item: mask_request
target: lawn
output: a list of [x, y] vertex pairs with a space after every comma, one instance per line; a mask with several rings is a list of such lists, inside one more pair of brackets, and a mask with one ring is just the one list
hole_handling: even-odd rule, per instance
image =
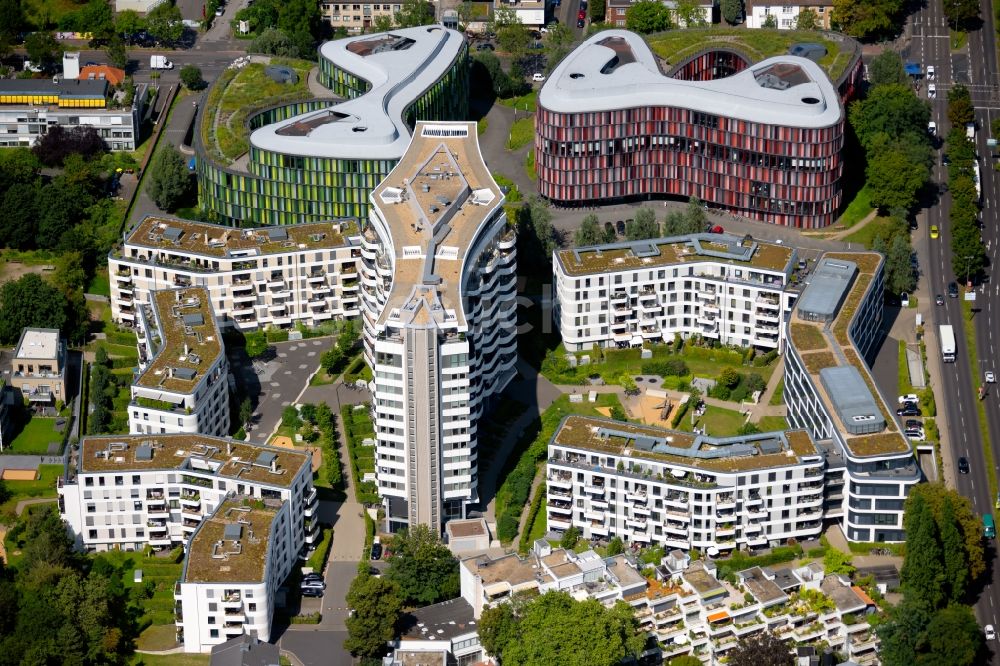
[[877, 216], [858, 230], [844, 238], [844, 241], [851, 243], [857, 243], [862, 245], [866, 248], [870, 248], [875, 237], [881, 229], [894, 224], [893, 220], [886, 216]]
[[[45, 455], [49, 454], [49, 443], [61, 444], [63, 440], [63, 433], [55, 429], [56, 419], [47, 417], [33, 417], [24, 426], [22, 430], [4, 451], [9, 454], [24, 454]], [[65, 420], [63, 428], [69, 427], [69, 420]], [[59, 450], [54, 455], [59, 455], [63, 451]]]
[[837, 223], [845, 228], [850, 228], [869, 214], [873, 209], [870, 199], [871, 193], [867, 184], [857, 192], [857, 193], [838, 220]]
[[778, 385], [769, 402], [769, 405], [774, 406], [780, 405], [784, 403], [783, 397], [784, 387], [784, 377], [779, 381]]
[[108, 297], [110, 297], [110, 286], [107, 266], [97, 270], [86, 289], [86, 293]]
[[206, 666], [210, 664], [211, 656], [207, 654], [181, 653], [161, 655], [135, 654], [131, 662], [131, 666]]
[[[94, 557], [101, 557], [122, 570], [122, 580], [126, 587], [134, 587], [133, 578], [135, 569], [143, 570], [143, 581], [140, 585], [152, 584], [153, 592], [152, 597], [142, 599], [141, 603], [144, 613], [142, 621], [147, 621], [154, 625], [168, 625], [172, 632], [174, 628], [174, 603], [173, 592], [175, 583], [181, 578], [183, 565], [180, 561], [180, 554], [176, 549], [167, 556], [148, 557], [141, 552], [132, 552], [116, 551], [98, 554]], [[149, 641], [161, 640], [165, 638], [155, 633], [150, 636]]]
[[[719, 437], [735, 436], [746, 420], [740, 412], [708, 405], [703, 415], [695, 423], [700, 428], [706, 428], [708, 436]], [[690, 417], [686, 415], [679, 425], [679, 429], [690, 433], [693, 429]], [[691, 410], [688, 414], [694, 414]]]
[[511, 151], [516, 151], [531, 143], [534, 138], [534, 118], [532, 117], [517, 119], [512, 125], [506, 148]]
[[171, 649], [177, 646], [176, 635], [177, 627], [172, 624], [160, 624], [158, 625], [151, 625], [141, 632], [137, 640], [136, 647], [141, 650], [155, 651], [159, 651]]
[[31, 498], [56, 497], [56, 485], [57, 479], [63, 472], [63, 466], [56, 464], [39, 465], [39, 478], [32, 481], [5, 481], [4, 485], [10, 494], [9, 500], [0, 506], [0, 514], [12, 514], [18, 501]]
[[535, 165], [535, 156], [534, 151], [529, 150], [526, 155], [524, 164], [525, 172], [529, 179], [533, 182], [537, 180], [537, 173]]
[[526, 111], [535, 112], [537, 108], [537, 97], [538, 93], [535, 89], [521, 96], [496, 100], [502, 105], [513, 108], [518, 111]]
[[761, 418], [757, 425], [762, 432], [768, 432], [788, 429], [789, 425], [785, 417], [777, 416], [766, 416]]

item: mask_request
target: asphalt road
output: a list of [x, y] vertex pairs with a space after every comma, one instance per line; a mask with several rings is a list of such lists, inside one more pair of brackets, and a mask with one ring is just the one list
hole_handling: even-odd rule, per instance
[[[917, 12], [913, 20], [913, 40], [907, 57], [936, 67], [937, 98], [932, 101], [932, 114], [942, 136], [947, 133], [947, 93], [954, 83], [962, 83], [971, 90], [979, 129], [976, 138], [982, 172], [984, 239], [989, 245], [991, 258], [995, 262], [998, 240], [997, 204], [1000, 199], [1000, 188], [986, 144], [991, 118], [995, 116], [997, 71], [991, 5], [987, 2], [982, 3], [983, 27], [969, 34], [968, 52], [976, 57], [950, 53], [947, 25], [940, 0], [933, 0]], [[955, 328], [957, 343], [957, 362], [945, 366], [938, 387], [938, 409], [946, 413], [951, 458], [966, 457], [970, 463], [970, 474], [956, 474], [956, 489], [971, 500], [974, 510], [981, 514], [994, 512], [976, 407], [976, 387], [982, 380], [982, 372], [996, 355], [994, 348], [994, 312], [1000, 313], [1000, 296], [997, 285], [986, 282], [976, 293], [978, 312], [975, 319], [978, 352], [983, 361], [975, 368], [969, 367], [959, 299], [946, 298], [945, 306], [933, 308], [933, 325], [952, 324]], [[917, 230], [916, 246], [928, 261], [922, 266], [930, 294], [945, 293], [947, 283], [962, 273], [963, 266], [953, 267], [950, 246], [950, 196], [944, 192], [938, 204], [929, 207], [926, 226], [936, 224], [942, 232], [939, 240], [930, 240], [927, 227]], [[975, 604], [976, 614], [981, 624], [1000, 624], [995, 598], [1000, 588], [1000, 570], [992, 562], [994, 549], [991, 543], [987, 554], [991, 562]], [[994, 388], [986, 398], [990, 427], [990, 443], [996, 460], [1000, 409], [997, 392]], [[934, 179], [941, 184], [947, 183], [947, 169], [938, 161], [934, 169]], [[990, 663], [1000, 663], [994, 651]], [[939, 353], [938, 349], [928, 349], [929, 354]]]

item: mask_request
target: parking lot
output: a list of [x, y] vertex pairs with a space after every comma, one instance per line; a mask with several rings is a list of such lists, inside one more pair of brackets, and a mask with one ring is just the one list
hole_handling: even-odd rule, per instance
[[245, 356], [241, 358], [230, 356], [231, 371], [239, 387], [249, 395], [255, 406], [249, 431], [250, 441], [257, 443], [265, 443], [280, 422], [282, 409], [296, 401], [308, 384], [310, 378], [319, 365], [320, 357], [330, 346], [331, 338], [324, 337], [305, 340], [274, 343], [271, 350], [262, 358], [249, 363]]

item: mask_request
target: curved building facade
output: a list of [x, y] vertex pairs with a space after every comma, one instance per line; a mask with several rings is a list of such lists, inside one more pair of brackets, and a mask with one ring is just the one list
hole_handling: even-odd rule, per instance
[[438, 529], [449, 519], [467, 517], [467, 507], [478, 501], [477, 423], [485, 408], [513, 377], [516, 358], [515, 234], [506, 221], [502, 194], [479, 153], [476, 123], [418, 123], [410, 147], [394, 170], [372, 193], [369, 220], [362, 234], [362, 308], [365, 356], [373, 372], [372, 390], [376, 441], [378, 490], [385, 504], [388, 528], [393, 531], [421, 522]]
[[722, 73], [737, 71], [724, 78], [702, 80], [719, 73], [710, 61], [694, 61], [676, 78], [664, 76], [650, 47], [636, 34], [615, 29], [594, 35], [561, 62], [540, 92], [536, 122], [535, 160], [540, 194], [564, 206], [633, 199], [661, 195], [692, 197], [754, 219], [801, 228], [821, 227], [834, 222], [840, 202], [845, 116], [840, 94], [820, 67], [810, 59], [780, 55], [746, 67], [735, 54], [724, 63]]
[[459, 120], [467, 115], [468, 49], [462, 34], [439, 26], [424, 26], [327, 42], [320, 47], [317, 83], [345, 101], [323, 98], [279, 104], [248, 117], [249, 152], [229, 165], [220, 164], [199, 145], [199, 200], [202, 207], [223, 224], [293, 224], [367, 215], [369, 194], [397, 163], [409, 142], [416, 120]]

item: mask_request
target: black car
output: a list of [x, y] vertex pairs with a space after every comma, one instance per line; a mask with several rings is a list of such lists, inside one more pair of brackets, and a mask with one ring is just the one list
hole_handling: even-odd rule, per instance
[[952, 298], [957, 298], [959, 295], [959, 291], [958, 286], [956, 282], [949, 282], [947, 289], [948, 296]]
[[303, 588], [301, 591], [302, 596], [307, 597], [317, 597], [321, 598], [324, 594], [323, 590], [319, 588]]
[[967, 474], [970, 472], [970, 468], [968, 460], [964, 457], [960, 457], [958, 461], [958, 471], [963, 474]]
[[579, 18], [577, 22], [577, 27], [580, 28], [584, 28], [585, 26], [585, 19], [581, 18]]
[[323, 579], [322, 575], [318, 573], [308, 573], [302, 576], [302, 582], [304, 583], [310, 581], [322, 581]]
[[913, 428], [923, 428], [923, 424], [922, 421], [915, 419], [907, 419], [904, 426], [908, 429]]
[[495, 51], [495, 46], [489, 42], [485, 42], [480, 44], [476, 48], [480, 51]]
[[916, 405], [911, 403], [907, 403], [902, 407], [896, 410], [897, 415], [902, 416], [920, 416], [921, 414], [920, 410]]
[[581, 0], [580, 5], [580, 10], [582, 11], [586, 11], [588, 7], [588, 4], [586, 0]]
[[371, 548], [371, 560], [379, 560], [382, 555], [382, 545], [379, 543], [374, 543]]

